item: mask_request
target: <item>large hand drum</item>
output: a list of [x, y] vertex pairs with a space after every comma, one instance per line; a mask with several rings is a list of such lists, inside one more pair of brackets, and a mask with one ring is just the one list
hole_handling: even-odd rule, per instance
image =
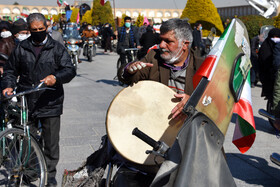
[[[160, 83], [152, 81], [140, 81], [140, 82], [131, 87], [123, 88], [113, 100], [108, 110], [106, 124], [108, 137], [116, 150], [125, 158], [130, 161], [138, 164], [151, 165], [155, 165], [154, 159], [154, 155], [145, 154], [146, 150], [151, 150], [153, 148], [132, 134], [133, 129], [136, 127], [138, 128], [149, 136], [157, 141], [163, 141], [170, 146], [174, 143], [176, 136], [184, 121], [184, 119], [171, 119], [171, 110], [178, 104], [179, 100], [174, 97], [175, 92], [168, 87]], [[159, 162], [164, 161], [157, 156], [156, 161]]]

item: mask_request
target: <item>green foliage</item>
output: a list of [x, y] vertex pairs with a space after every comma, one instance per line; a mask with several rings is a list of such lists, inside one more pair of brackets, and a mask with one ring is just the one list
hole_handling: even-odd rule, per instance
[[245, 24], [245, 25], [247, 29], [248, 33], [250, 39], [258, 35], [261, 27], [265, 25], [273, 25], [273, 19], [269, 19], [262, 17], [264, 16], [256, 15], [249, 15], [247, 16], [242, 16], [238, 18]]
[[102, 24], [109, 23], [115, 28], [115, 23], [113, 15], [111, 6], [110, 1], [107, 1], [103, 6], [100, 4], [100, 0], [94, 0], [93, 2], [92, 13], [92, 17], [93, 21], [92, 24], [94, 25], [98, 25]]
[[14, 5], [19, 5], [19, 3], [18, 2], [14, 2], [13, 6]]
[[278, 16], [274, 17], [274, 27], [279, 28], [280, 28], [280, 13]]
[[79, 8], [74, 8], [72, 11], [71, 17], [70, 18], [70, 22], [72, 22], [76, 23], [77, 21], [78, 14], [79, 12]]
[[144, 16], [140, 14], [139, 14], [136, 21], [135, 25], [138, 27], [141, 27], [143, 25], [144, 21]]
[[55, 22], [59, 22], [59, 18], [61, 17], [61, 13], [57, 14], [59, 15], [53, 15], [53, 21]]
[[80, 23], [84, 23], [85, 22], [89, 24], [92, 24], [93, 20], [92, 15], [92, 8], [91, 10], [87, 10], [83, 16], [82, 17], [82, 21], [81, 19]]
[[217, 31], [218, 36], [222, 34], [224, 30], [222, 22], [217, 10], [217, 9], [214, 5], [211, 0], [188, 0], [185, 8], [182, 13], [181, 18], [188, 18], [191, 25], [196, 24], [194, 23], [199, 22], [202, 24], [203, 28], [203, 36], [207, 36], [210, 31], [212, 27], [215, 27]]

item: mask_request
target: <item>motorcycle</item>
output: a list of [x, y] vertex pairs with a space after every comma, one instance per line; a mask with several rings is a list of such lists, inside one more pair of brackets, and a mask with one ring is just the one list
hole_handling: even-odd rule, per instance
[[86, 56], [87, 57], [89, 62], [93, 61], [92, 60], [92, 57], [96, 56], [96, 40], [93, 38], [87, 38], [89, 39], [85, 40], [83, 49], [84, 51], [84, 56]]
[[80, 46], [81, 42], [82, 42], [80, 34], [79, 36], [79, 31], [77, 25], [74, 23], [68, 23], [67, 27], [65, 31], [65, 33], [63, 37], [67, 49], [69, 54], [71, 57], [72, 64], [73, 64], [76, 70], [77, 70], [79, 56], [80, 54]]

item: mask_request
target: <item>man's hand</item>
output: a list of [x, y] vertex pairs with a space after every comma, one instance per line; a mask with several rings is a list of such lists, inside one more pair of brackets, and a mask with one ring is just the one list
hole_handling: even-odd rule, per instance
[[44, 84], [47, 86], [53, 86], [56, 82], [56, 77], [53, 75], [49, 75], [42, 80], [39, 81], [42, 82], [44, 81]]
[[3, 67], [0, 67], [0, 75], [4, 74], [3, 73]]
[[143, 48], [141, 46], [137, 46], [138, 50], [139, 49]]
[[153, 64], [149, 63], [145, 63], [140, 61], [135, 61], [137, 62], [134, 62], [127, 66], [129, 67], [127, 67], [128, 73], [133, 74], [137, 72], [137, 71], [142, 69], [143, 68], [149, 67], [153, 67]]
[[177, 117], [180, 113], [181, 114], [182, 111], [184, 106], [188, 100], [190, 96], [186, 94], [177, 94], [173, 95], [177, 98], [181, 99], [181, 101], [173, 108], [171, 112], [172, 116], [173, 119]]
[[5, 97], [6, 93], [8, 96], [13, 95], [13, 88], [7, 88], [3, 90], [2, 93]]

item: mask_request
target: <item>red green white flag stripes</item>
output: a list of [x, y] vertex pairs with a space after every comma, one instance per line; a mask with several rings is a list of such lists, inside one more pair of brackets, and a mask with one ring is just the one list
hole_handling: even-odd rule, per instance
[[57, 3], [59, 7], [63, 4], [63, 0], [57, 0]]
[[241, 95], [240, 100], [235, 104], [234, 111], [238, 116], [236, 120], [236, 124], [233, 138], [232, 142], [237, 146], [241, 153], [245, 153], [246, 151], [250, 149], [250, 148], [254, 142], [256, 135], [255, 124], [252, 107], [251, 96], [250, 73], [249, 73], [242, 92]]
[[[255, 139], [256, 134], [255, 125], [252, 108], [251, 99], [250, 77], [250, 73], [248, 73], [247, 79], [244, 86], [242, 91], [240, 100], [235, 104], [234, 108], [234, 112], [238, 115], [236, 123], [236, 126], [233, 137], [233, 142], [237, 147], [241, 153], [245, 153], [252, 145]], [[233, 28], [237, 21], [234, 18], [231, 23], [224, 32], [208, 55], [203, 63], [199, 69], [196, 73], [193, 78], [193, 84], [195, 88], [197, 86], [202, 77], [206, 77], [210, 82], [211, 80], [222, 53], [224, 49], [226, 43], [229, 37], [230, 32]]]

